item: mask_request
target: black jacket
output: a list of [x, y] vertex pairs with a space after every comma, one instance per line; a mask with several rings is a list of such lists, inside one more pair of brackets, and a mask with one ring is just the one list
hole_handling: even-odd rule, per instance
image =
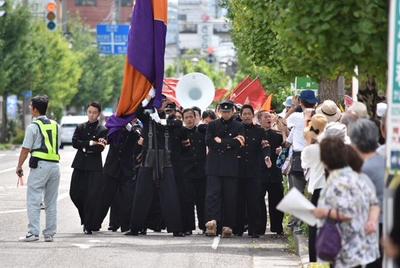
[[74, 133], [72, 140], [72, 144], [74, 148], [78, 150], [72, 164], [72, 168], [83, 170], [94, 171], [102, 171], [102, 158], [101, 153], [104, 149], [104, 147], [100, 145], [89, 146], [90, 140], [97, 141], [101, 138], [106, 138], [107, 133], [107, 129], [98, 122], [92, 123], [87, 122], [77, 126]]
[[[209, 149], [206, 162], [206, 175], [219, 176], [238, 177], [239, 175], [240, 142], [234, 138], [239, 135], [244, 136], [244, 128], [242, 123], [232, 119], [225, 121], [222, 118], [209, 123], [206, 134], [206, 144]], [[213, 138], [218, 137], [222, 139], [222, 143], [217, 143]]]
[[263, 139], [266, 142], [267, 138], [266, 132], [260, 126], [252, 124], [248, 125], [244, 124], [245, 134], [245, 140], [246, 138], [245, 146], [241, 149], [240, 160], [240, 178], [259, 178], [263, 169], [265, 165], [265, 157], [270, 155], [269, 147], [264, 147], [263, 149], [262, 143]]
[[182, 167], [183, 175], [185, 179], [205, 178], [206, 147], [205, 140], [205, 131], [202, 131], [202, 128], [194, 127], [193, 129], [183, 128], [183, 133], [182, 137], [190, 140], [190, 145], [186, 146], [182, 145], [180, 162]]
[[268, 142], [270, 146], [270, 155], [272, 164], [271, 168], [266, 168], [268, 167], [264, 166], [264, 173], [263, 178], [264, 178], [269, 182], [273, 183], [277, 183], [281, 182], [283, 178], [281, 169], [276, 166], [276, 161], [278, 156], [276, 153], [276, 149], [281, 146], [283, 142], [283, 138], [281, 134], [274, 130], [270, 129], [265, 131]]
[[136, 126], [129, 131], [125, 128], [121, 129], [115, 142], [110, 144], [109, 152], [108, 152], [104, 167], [104, 174], [112, 177], [124, 179], [132, 179], [136, 173], [137, 163], [137, 157], [141, 150], [141, 146], [137, 143], [141, 135], [141, 129]]
[[[144, 149], [143, 153], [145, 157], [150, 145], [154, 150], [156, 143], [159, 150], [163, 150], [168, 148], [171, 154], [171, 160], [174, 164], [179, 159], [181, 144], [182, 122], [178, 120], [174, 119], [168, 119], [166, 125], [164, 125], [154, 122], [150, 117], [149, 113], [141, 107], [137, 112], [137, 117], [143, 124]], [[154, 130], [158, 133], [154, 133], [150, 140], [149, 134], [149, 130], [151, 126], [154, 126]], [[168, 133], [168, 143], [166, 148], [165, 140], [166, 142], [165, 134]]]

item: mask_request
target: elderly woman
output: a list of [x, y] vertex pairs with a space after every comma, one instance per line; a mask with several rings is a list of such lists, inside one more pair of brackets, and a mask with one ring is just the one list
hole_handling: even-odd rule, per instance
[[379, 210], [378, 204], [379, 204], [375, 191], [361, 178], [360, 174], [354, 171], [348, 164], [348, 160], [346, 157], [348, 148], [345, 144], [342, 139], [335, 137], [326, 137], [320, 143], [321, 159], [329, 173], [326, 186], [322, 189], [318, 204], [318, 208], [314, 209], [314, 215], [318, 218], [323, 220], [329, 217], [340, 222], [339, 227], [341, 233], [342, 247], [334, 262], [334, 267], [356, 267], [370, 263], [379, 258], [379, 249], [374, 228], [369, 228], [376, 223], [377, 219], [370, 215], [376, 215], [369, 210]]
[[[362, 172], [366, 174], [372, 181], [375, 187], [381, 210], [382, 211], [383, 196], [384, 192], [385, 170], [385, 158], [377, 153], [376, 151], [378, 147], [379, 134], [379, 130], [375, 123], [367, 119], [360, 119], [349, 126], [349, 134], [352, 144], [364, 161], [362, 168]], [[371, 267], [381, 267], [382, 262], [382, 257], [369, 266]], [[380, 239], [382, 236], [382, 216], [381, 214], [379, 224], [379, 229]], [[382, 250], [380, 247], [380, 251], [382, 254]]]

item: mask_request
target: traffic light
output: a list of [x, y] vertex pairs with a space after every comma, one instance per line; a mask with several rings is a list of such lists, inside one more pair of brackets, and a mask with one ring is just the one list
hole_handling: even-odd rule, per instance
[[6, 9], [5, 11], [6, 5], [6, 1], [4, 0], [0, 0], [0, 17], [4, 17], [6, 14]]
[[57, 26], [56, 19], [57, 9], [57, 5], [55, 1], [51, 1], [47, 4], [46, 9], [47, 28], [51, 31], [53, 31], [55, 30]]
[[207, 60], [208, 63], [211, 64], [215, 62], [215, 55], [214, 57], [213, 53], [208, 53]]

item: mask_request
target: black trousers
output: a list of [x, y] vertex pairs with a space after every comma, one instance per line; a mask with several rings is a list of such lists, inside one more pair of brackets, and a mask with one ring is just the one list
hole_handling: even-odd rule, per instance
[[184, 173], [183, 185], [184, 183], [184, 194], [182, 206], [183, 214], [183, 224], [185, 232], [194, 230], [196, 229], [195, 222], [195, 215], [194, 211], [196, 207], [196, 210], [198, 222], [198, 228], [205, 231], [205, 222], [204, 215], [206, 184], [206, 178], [187, 178]]
[[248, 225], [248, 235], [257, 234], [257, 224], [258, 216], [261, 213], [259, 203], [260, 197], [260, 180], [257, 178], [239, 178], [239, 184], [237, 200], [237, 224], [234, 233], [240, 235], [245, 231], [245, 225], [249, 224]]
[[209, 176], [207, 177], [206, 196], [206, 217], [207, 221], [213, 220], [217, 221], [219, 232], [222, 227], [229, 227], [233, 229], [236, 225], [236, 210], [238, 182], [238, 178], [234, 177]]
[[110, 215], [112, 221], [118, 225], [117, 227], [121, 226], [121, 231], [128, 231], [129, 229], [130, 214], [131, 210], [132, 202], [135, 190], [135, 183], [133, 178], [119, 177], [118, 178], [107, 175], [104, 175], [105, 179], [104, 189], [103, 190], [100, 204], [98, 208], [98, 219], [100, 226], [108, 212], [109, 208], [113, 205], [112, 215]]
[[[308, 243], [309, 249], [309, 261], [312, 262], [316, 262], [317, 260], [316, 245], [317, 227], [315, 226], [309, 226], [309, 239]], [[315, 189], [313, 193], [311, 199], [312, 205], [313, 203], [316, 207], [318, 204], [319, 197], [320, 195], [321, 189]]]
[[[161, 214], [162, 218], [165, 223], [168, 232], [183, 232], [181, 210], [179, 200], [177, 187], [174, 176], [173, 169], [171, 168], [164, 168], [162, 177], [158, 186], [153, 180], [153, 169], [149, 167], [141, 167], [139, 169], [136, 184], [136, 189], [132, 208], [130, 229], [133, 231], [139, 231], [148, 227], [149, 218], [153, 218], [153, 220], [157, 220], [157, 217], [151, 217], [152, 213], [151, 212], [152, 207], [159, 207], [161, 210]], [[158, 204], [153, 203], [156, 199]]]
[[268, 205], [270, 224], [270, 228], [271, 232], [278, 233], [283, 233], [283, 228], [282, 224], [284, 215], [285, 214], [275, 208], [282, 199], [283, 199], [284, 195], [284, 191], [283, 187], [282, 182], [269, 182], [265, 180], [261, 180], [261, 193], [259, 199], [259, 205], [261, 208], [260, 219], [258, 222], [258, 231], [260, 235], [265, 234], [266, 229], [267, 215], [265, 199], [265, 195], [268, 191]]
[[71, 180], [70, 189], [70, 196], [72, 201], [78, 210], [82, 225], [84, 225], [86, 229], [91, 230], [96, 230], [100, 228], [97, 222], [96, 211], [97, 213], [97, 203], [100, 198], [103, 187], [103, 179], [101, 171], [88, 171], [84, 170], [74, 169]]
[[120, 222], [119, 217], [117, 210], [118, 209], [117, 207], [118, 205], [115, 197], [114, 200], [111, 205], [110, 209], [109, 220], [109, 227], [111, 227], [115, 229], [115, 230], [122, 226]]

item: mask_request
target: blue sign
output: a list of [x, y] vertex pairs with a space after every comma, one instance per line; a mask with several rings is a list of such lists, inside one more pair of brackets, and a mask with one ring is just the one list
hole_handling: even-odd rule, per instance
[[104, 24], [97, 24], [97, 42], [100, 53], [109, 55], [116, 54], [127, 54], [128, 42], [128, 38], [129, 30], [130, 26], [125, 24], [116, 25]]

